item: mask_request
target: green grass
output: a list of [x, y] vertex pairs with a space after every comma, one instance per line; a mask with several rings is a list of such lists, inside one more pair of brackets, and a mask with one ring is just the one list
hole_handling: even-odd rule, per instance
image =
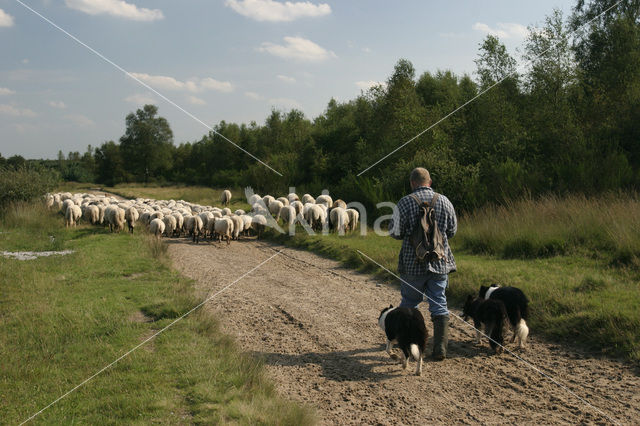
[[[636, 362], [640, 361], [640, 289], [638, 285], [640, 274], [636, 269], [627, 267], [614, 267], [602, 260], [576, 255], [545, 257], [537, 259], [505, 259], [494, 256], [473, 254], [461, 248], [456, 236], [451, 242], [459, 271], [450, 274], [450, 285], [447, 292], [451, 307], [459, 310], [466, 296], [477, 291], [481, 285], [497, 283], [519, 287], [527, 294], [531, 301], [531, 318], [530, 323], [532, 334], [584, 346], [593, 351], [615, 357], [620, 356]], [[271, 231], [265, 234], [267, 238], [294, 247], [310, 250], [342, 262], [347, 266], [364, 272], [377, 273], [381, 277], [397, 284], [394, 278], [357, 252], [359, 250], [393, 272], [397, 274], [397, 261], [401, 242], [388, 237], [381, 237], [370, 231], [365, 238], [357, 233], [341, 237], [335, 234], [310, 236], [300, 232], [292, 237]]]
[[[203, 205], [217, 206], [221, 207], [220, 198], [223, 190], [228, 188], [214, 188], [195, 186], [165, 186], [134, 184], [121, 184], [114, 187], [103, 187], [103, 190], [115, 193], [126, 198], [134, 198], [138, 197], [169, 200], [170, 199], [187, 201]], [[250, 207], [247, 203], [244, 195], [244, 191], [238, 188], [230, 188], [232, 195], [232, 199], [229, 207], [234, 211], [238, 209], [250, 210]]]
[[[147, 235], [111, 234], [99, 227], [80, 226], [71, 230], [64, 229], [62, 216], [48, 213], [37, 206], [22, 204], [0, 214], [0, 251], [66, 249], [76, 250], [71, 255], [22, 261], [0, 257], [0, 413], [1, 423], [20, 423], [196, 305], [199, 300], [192, 283], [170, 269], [159, 242]], [[200, 423], [279, 424], [307, 424], [315, 421], [310, 410], [279, 398], [259, 362], [241, 353], [230, 338], [221, 332], [217, 322], [199, 309], [41, 414], [35, 422], [50, 424], [145, 424], [153, 422], [171, 424]], [[48, 237], [56, 235], [54, 244]]]
[[624, 265], [640, 267], [640, 195], [634, 192], [626, 193], [619, 192], [606, 194], [590, 198], [578, 195], [564, 197], [548, 196], [536, 200], [524, 199], [503, 205], [480, 209], [462, 219], [458, 240], [462, 248], [474, 253], [495, 255], [505, 258], [536, 258], [570, 254], [578, 254], [606, 260], [615, 265]]

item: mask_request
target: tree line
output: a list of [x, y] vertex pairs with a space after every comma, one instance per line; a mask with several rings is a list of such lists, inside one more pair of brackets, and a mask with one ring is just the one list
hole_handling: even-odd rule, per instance
[[[640, 0], [626, 0], [592, 21], [588, 22], [614, 4], [614, 0], [578, 1], [571, 16], [566, 19], [556, 9], [539, 28], [532, 28], [521, 53], [527, 69], [517, 69], [517, 62], [498, 38], [489, 34], [480, 45], [474, 77], [442, 70], [417, 74], [410, 60], [400, 59], [385, 84], [373, 87], [347, 103], [331, 99], [322, 115], [310, 120], [300, 110], [272, 111], [263, 124], [218, 123], [210, 133], [195, 141], [175, 144], [169, 122], [158, 115], [158, 107], [149, 104], [126, 116], [125, 134], [117, 141], [109, 141], [82, 154], [74, 153], [44, 162], [59, 171], [65, 179], [93, 181], [109, 185], [125, 182], [169, 182], [221, 187], [243, 187], [249, 185], [259, 192], [284, 193], [291, 185], [304, 192], [319, 193], [324, 187], [343, 199], [360, 201], [369, 206], [384, 200], [396, 200], [409, 191], [408, 175], [413, 166], [424, 166], [432, 172], [434, 189], [446, 194], [460, 210], [470, 210], [491, 202], [501, 202], [527, 194], [607, 191], [640, 186]], [[461, 105], [485, 91], [481, 96], [365, 173], [359, 173]], [[283, 174], [282, 178], [222, 138], [221, 134]]]

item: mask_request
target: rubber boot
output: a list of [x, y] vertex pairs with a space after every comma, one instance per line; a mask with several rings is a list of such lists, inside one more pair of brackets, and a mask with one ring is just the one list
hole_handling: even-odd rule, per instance
[[448, 333], [449, 315], [431, 316], [434, 328], [433, 349], [432, 358], [437, 361], [445, 360], [446, 356], [448, 343]]

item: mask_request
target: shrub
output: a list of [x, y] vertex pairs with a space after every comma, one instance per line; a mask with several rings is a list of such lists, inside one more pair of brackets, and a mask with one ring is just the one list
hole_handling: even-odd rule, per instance
[[32, 201], [50, 191], [57, 185], [60, 179], [58, 173], [51, 170], [29, 168], [23, 166], [15, 168], [4, 168], [0, 169], [0, 207], [4, 207], [13, 202], [28, 201]]

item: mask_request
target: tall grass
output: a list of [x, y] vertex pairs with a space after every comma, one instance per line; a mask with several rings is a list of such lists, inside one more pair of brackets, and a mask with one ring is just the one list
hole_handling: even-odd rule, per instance
[[640, 199], [637, 192], [624, 193], [620, 192], [590, 197], [579, 195], [573, 195], [564, 197], [548, 196], [533, 200], [529, 198], [480, 209], [460, 220], [460, 229], [456, 239], [460, 247], [473, 253], [495, 255], [505, 258], [535, 258], [566, 254], [579, 253], [598, 258], [606, 258], [615, 264], [640, 266]]

